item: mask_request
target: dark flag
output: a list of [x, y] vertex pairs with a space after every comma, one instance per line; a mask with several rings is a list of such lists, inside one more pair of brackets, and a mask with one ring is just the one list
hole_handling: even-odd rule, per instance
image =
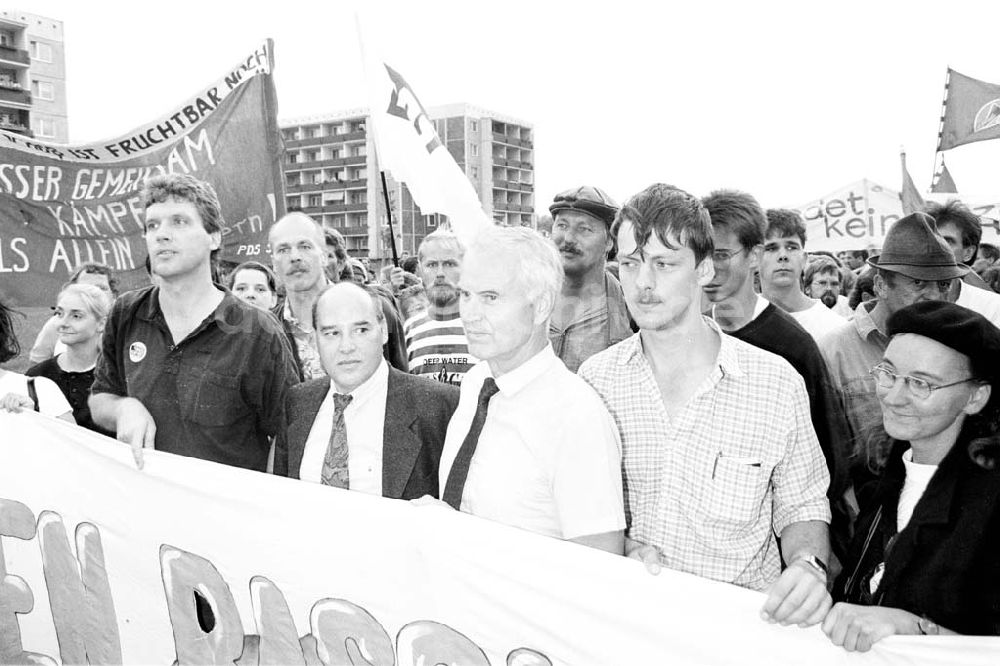
[[939, 136], [938, 152], [947, 150], [957, 146], [980, 141], [1000, 138], [1000, 85], [984, 82], [961, 74], [949, 68]]
[[925, 204], [919, 192], [914, 184], [906, 166], [906, 161], [905, 152], [900, 153], [902, 169], [902, 187], [900, 196], [902, 203], [903, 210], [905, 215], [909, 215], [923, 210]]
[[931, 188], [931, 193], [957, 193], [957, 187], [942, 157], [941, 171], [936, 176]]

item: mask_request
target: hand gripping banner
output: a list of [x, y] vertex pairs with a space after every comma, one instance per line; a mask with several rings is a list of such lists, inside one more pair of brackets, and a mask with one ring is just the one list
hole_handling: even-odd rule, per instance
[[266, 253], [266, 230], [284, 211], [281, 171], [281, 144], [276, 118], [276, 100], [271, 73], [273, 66], [272, 43], [267, 40], [213, 84], [159, 118], [112, 140], [76, 145], [52, 144], [0, 130], [0, 282], [7, 304], [26, 306], [50, 306], [69, 273], [81, 262], [97, 261], [115, 270], [123, 290], [149, 283], [145, 270], [144, 218], [140, 193], [145, 178], [160, 173], [186, 173], [212, 184], [219, 196], [224, 218], [222, 258], [239, 261], [257, 258]]
[[549, 664], [776, 665], [882, 665], [985, 666], [1000, 663], [1000, 637], [889, 637], [862, 656], [832, 645], [818, 628], [779, 627], [759, 619], [763, 594], [669, 570], [653, 577], [636, 561], [498, 524], [437, 506], [424, 506], [148, 451], [144, 471], [136, 471], [128, 447], [62, 421], [34, 413], [0, 414], [0, 664], [50, 663], [141, 664], [433, 664], [545, 666]]

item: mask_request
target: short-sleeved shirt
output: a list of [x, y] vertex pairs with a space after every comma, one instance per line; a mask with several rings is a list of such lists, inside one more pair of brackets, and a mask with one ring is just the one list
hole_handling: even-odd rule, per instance
[[41, 362], [29, 369], [26, 374], [32, 376], [48, 378], [56, 384], [68, 401], [73, 411], [74, 420], [80, 426], [110, 437], [115, 437], [115, 433], [104, 429], [94, 423], [92, 419], [88, 403], [89, 393], [94, 380], [94, 368], [83, 371], [68, 371], [59, 366], [58, 356]]
[[227, 290], [217, 309], [181, 342], [175, 345], [159, 304], [159, 288], [152, 287], [125, 293], [117, 299], [108, 318], [92, 391], [136, 398], [147, 408], [156, 424], [155, 449], [259, 471], [266, 469], [270, 437], [282, 426], [286, 389], [298, 382], [298, 372], [280, 325], [270, 314], [241, 302]]
[[291, 334], [291, 338], [296, 346], [297, 356], [302, 376], [304, 381], [325, 377], [326, 373], [322, 366], [320, 357], [312, 331], [304, 329], [291, 311], [290, 303], [286, 300], [282, 309], [282, 317], [287, 324], [286, 328]]
[[[555, 321], [550, 321], [548, 335], [556, 354], [572, 372], [576, 372], [584, 361], [591, 356], [627, 338], [633, 333], [621, 285], [613, 276], [605, 272], [599, 307], [583, 313], [561, 328]], [[557, 300], [556, 311], [558, 312], [560, 305]]]
[[852, 473], [857, 483], [880, 471], [890, 452], [890, 441], [884, 429], [882, 411], [877, 397], [875, 382], [869, 370], [881, 361], [889, 340], [876, 324], [870, 313], [878, 302], [873, 300], [862, 304], [855, 310], [855, 318], [820, 339], [818, 345], [828, 367], [835, 386], [841, 393], [851, 432], [850, 452]]
[[621, 433], [630, 539], [655, 546], [667, 567], [761, 591], [779, 577], [781, 565], [776, 538], [791, 523], [831, 520], [826, 494], [830, 476], [810, 419], [809, 405], [802, 377], [782, 358], [721, 333], [715, 322], [704, 319], [720, 338], [720, 348], [714, 369], [674, 419], [667, 414], [657, 382], [643, 350], [641, 332], [586, 361], [578, 373], [601, 394]]
[[[464, 512], [531, 531], [564, 539], [618, 531], [625, 528], [619, 439], [613, 421], [597, 394], [555, 356], [550, 344], [519, 367], [495, 379], [499, 390], [493, 397], [471, 462], [460, 508]], [[486, 378], [492, 375], [487, 361], [474, 366], [463, 380], [458, 406], [449, 424], [439, 469], [439, 487], [444, 489], [454, 460], [468, 432], [476, 412], [479, 393]]]

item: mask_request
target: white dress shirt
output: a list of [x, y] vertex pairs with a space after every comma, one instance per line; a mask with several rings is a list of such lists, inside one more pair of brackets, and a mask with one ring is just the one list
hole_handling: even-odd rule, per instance
[[[349, 451], [348, 465], [350, 489], [381, 496], [382, 490], [383, 437], [388, 384], [388, 366], [383, 358], [371, 377], [349, 394], [353, 399], [344, 412]], [[299, 473], [302, 480], [320, 483], [323, 464], [329, 444], [335, 413], [333, 394], [339, 392], [331, 379], [330, 388], [317, 413], [305, 445]]]
[[[539, 533], [566, 539], [621, 530], [625, 527], [619, 435], [616, 427], [600, 397], [556, 356], [550, 343], [522, 365], [496, 379], [499, 391], [491, 401], [465, 483], [461, 511]], [[485, 360], [468, 371], [462, 384], [459, 404], [449, 424], [439, 470], [439, 481], [442, 494], [454, 461], [475, 416], [479, 394], [486, 377], [493, 375]]]

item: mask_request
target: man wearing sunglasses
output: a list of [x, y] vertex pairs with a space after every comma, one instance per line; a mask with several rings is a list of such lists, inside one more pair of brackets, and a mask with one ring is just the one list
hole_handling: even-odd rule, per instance
[[572, 372], [576, 372], [585, 359], [625, 339], [633, 333], [621, 285], [606, 269], [606, 261], [615, 245], [610, 229], [619, 207], [606, 193], [596, 187], [582, 186], [558, 193], [549, 209], [553, 217], [552, 239], [559, 251], [565, 277], [549, 326], [549, 337], [555, 352]]
[[889, 452], [889, 445], [876, 392], [876, 381], [869, 371], [881, 361], [888, 343], [887, 324], [889, 316], [909, 305], [922, 301], [947, 300], [953, 281], [965, 275], [970, 268], [958, 264], [950, 247], [936, 229], [933, 218], [923, 213], [914, 213], [895, 222], [886, 235], [882, 254], [867, 261], [876, 271], [874, 282], [876, 299], [863, 304], [856, 311], [855, 318], [820, 339], [819, 345], [843, 398], [852, 432], [851, 451], [851, 473], [856, 486], [881, 474]]

